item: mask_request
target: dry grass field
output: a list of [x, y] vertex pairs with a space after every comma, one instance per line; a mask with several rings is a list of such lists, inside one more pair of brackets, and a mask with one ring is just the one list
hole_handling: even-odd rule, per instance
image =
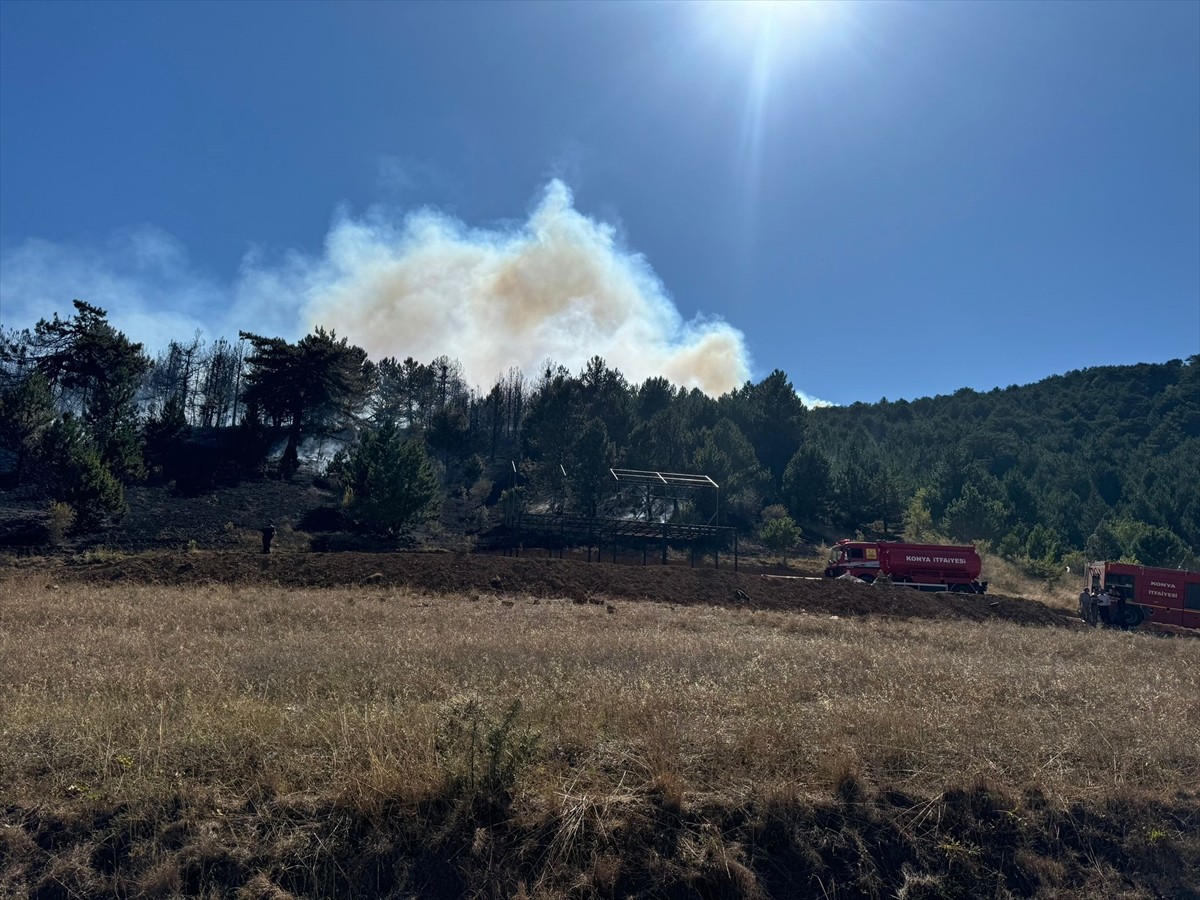
[[643, 602], [588, 603], [530, 596], [423, 594], [396, 587], [286, 588], [264, 584], [74, 584], [36, 568], [0, 573], [0, 897], [214, 896], [841, 897], [1200, 897], [1200, 641], [1140, 634], [944, 620], [905, 620]]

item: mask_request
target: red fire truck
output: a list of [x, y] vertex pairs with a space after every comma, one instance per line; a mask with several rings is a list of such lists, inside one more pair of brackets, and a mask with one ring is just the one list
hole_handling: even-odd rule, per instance
[[886, 574], [894, 583], [935, 591], [944, 590], [983, 594], [988, 582], [978, 580], [982, 568], [980, 558], [973, 546], [936, 545], [840, 540], [832, 548], [824, 576], [834, 578], [848, 574], [869, 583]]
[[[1112, 624], [1132, 628], [1145, 621], [1200, 629], [1200, 572], [1172, 569], [1155, 568], [1129, 564], [1101, 561], [1088, 565], [1085, 588], [1094, 588], [1099, 592], [1106, 591], [1113, 596], [1118, 590], [1123, 603], [1109, 607]], [[1122, 611], [1118, 622], [1118, 609]]]

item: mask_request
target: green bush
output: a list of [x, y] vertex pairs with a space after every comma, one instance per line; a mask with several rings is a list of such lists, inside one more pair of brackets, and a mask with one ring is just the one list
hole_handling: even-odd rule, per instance
[[512, 798], [519, 773], [533, 756], [540, 742], [538, 731], [518, 721], [522, 705], [519, 699], [514, 700], [502, 714], [487, 711], [476, 701], [471, 699], [453, 704], [437, 735], [436, 749], [449, 793], [482, 799], [502, 805]]
[[123, 517], [127, 509], [124, 498], [123, 486], [103, 464], [97, 451], [86, 447], [72, 457], [66, 493], [66, 498], [76, 511], [78, 529], [89, 529], [100, 525], [107, 519], [118, 520]]
[[798, 543], [801, 537], [801, 530], [789, 516], [774, 517], [766, 522], [760, 530], [760, 538], [768, 548], [782, 557], [782, 561], [786, 564], [788, 554]]
[[57, 545], [61, 543], [65, 537], [69, 533], [75, 522], [76, 516], [74, 509], [68, 504], [60, 501], [51, 501], [48, 509], [49, 515], [46, 527], [52, 544]]
[[370, 529], [394, 535], [431, 517], [436, 511], [439, 492], [438, 480], [433, 464], [420, 441], [403, 439], [396, 424], [388, 422], [373, 431], [366, 432], [349, 456], [339, 456], [330, 466], [329, 472], [343, 485], [345, 505], [349, 512]]

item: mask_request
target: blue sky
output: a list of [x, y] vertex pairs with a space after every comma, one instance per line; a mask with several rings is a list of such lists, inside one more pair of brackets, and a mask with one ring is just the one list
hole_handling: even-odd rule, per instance
[[1161, 361], [1200, 353], [1200, 3], [819, 3], [796, 5], [673, 3], [230, 3], [0, 3], [0, 321], [24, 326], [80, 297], [107, 305], [116, 323], [153, 348], [201, 328], [209, 338], [243, 329], [296, 336], [320, 321], [380, 354], [466, 357], [469, 378], [484, 385], [509, 364], [533, 367], [546, 355], [573, 366], [598, 351], [638, 378], [658, 372], [712, 389], [781, 367], [806, 396], [842, 403], [994, 388], [1087, 366]]

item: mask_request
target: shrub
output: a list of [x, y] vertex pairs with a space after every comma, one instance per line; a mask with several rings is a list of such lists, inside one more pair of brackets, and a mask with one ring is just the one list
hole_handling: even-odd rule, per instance
[[52, 544], [57, 545], [61, 543], [74, 524], [76, 519], [75, 511], [69, 504], [58, 501], [52, 501], [49, 505], [48, 512], [47, 531]]
[[783, 563], [786, 564], [788, 553], [794, 548], [801, 538], [801, 532], [799, 528], [791, 518], [786, 515], [768, 520], [760, 530], [760, 538], [769, 549], [781, 555]]
[[47, 431], [44, 443], [45, 460], [52, 474], [50, 478], [54, 499], [70, 505], [75, 513], [74, 527], [78, 530], [87, 530], [96, 527], [108, 519], [120, 519], [126, 511], [123, 487], [110, 469], [105, 465], [95, 444], [88, 436], [77, 417], [65, 415]]
[[433, 464], [419, 441], [403, 439], [395, 423], [382, 424], [377, 430], [365, 433], [351, 454], [330, 465], [330, 472], [338, 477], [344, 487], [344, 505], [364, 524], [379, 532], [395, 534], [432, 516], [436, 509], [439, 487]]
[[523, 509], [526, 501], [526, 489], [519, 486], [501, 491], [498, 505], [504, 522], [508, 523], [519, 515]]
[[780, 504], [773, 504], [762, 509], [761, 514], [761, 521], [764, 526], [774, 521], [789, 517], [787, 508]]
[[446, 786], [451, 794], [467, 794], [502, 806], [511, 799], [521, 770], [532, 758], [539, 745], [539, 732], [518, 722], [522, 706], [520, 699], [514, 700], [502, 714], [489, 713], [474, 699], [452, 703], [437, 737], [436, 748], [446, 779]]
[[280, 461], [280, 473], [282, 477], [289, 480], [293, 478], [297, 472], [300, 465], [297, 446], [294, 442], [289, 441], [284, 451]]

